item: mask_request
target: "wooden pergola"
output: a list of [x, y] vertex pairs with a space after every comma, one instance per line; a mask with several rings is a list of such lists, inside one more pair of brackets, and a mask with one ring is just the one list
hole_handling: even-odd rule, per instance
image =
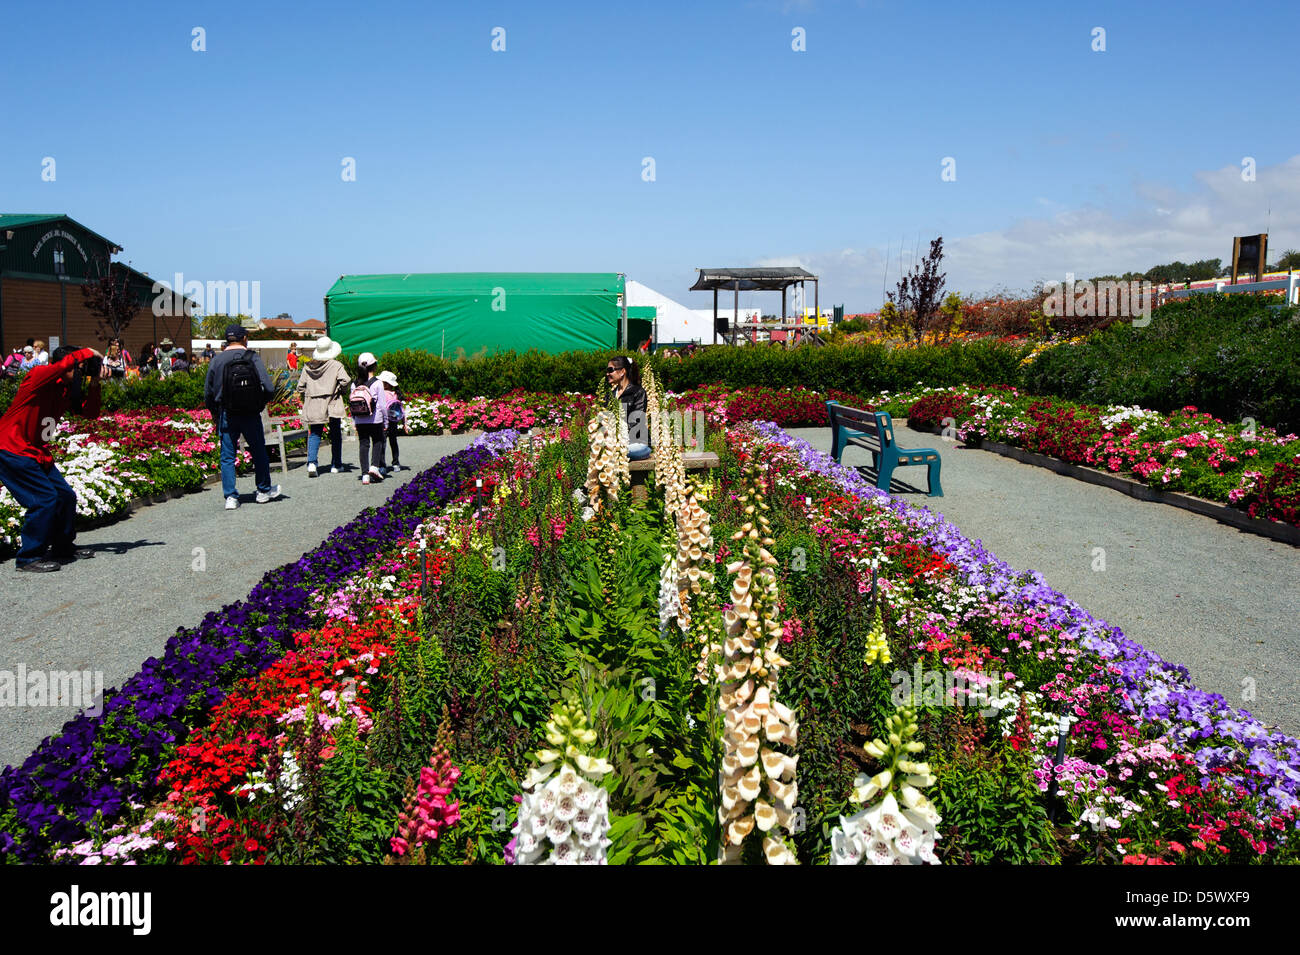
[[[756, 342], [758, 330], [772, 328], [799, 330], [803, 322], [791, 322], [787, 320], [787, 290], [796, 284], [802, 288], [805, 282], [811, 280], [814, 284], [814, 312], [819, 316], [819, 277], [799, 267], [782, 267], [778, 268], [698, 268], [699, 276], [690, 291], [713, 290], [714, 344], [718, 344], [718, 290], [732, 290], [734, 297], [734, 313], [732, 322], [725, 336], [730, 344], [735, 344], [744, 333], [752, 331]], [[739, 319], [739, 293], [743, 291], [781, 291], [781, 322], [762, 322], [747, 324], [742, 330]]]

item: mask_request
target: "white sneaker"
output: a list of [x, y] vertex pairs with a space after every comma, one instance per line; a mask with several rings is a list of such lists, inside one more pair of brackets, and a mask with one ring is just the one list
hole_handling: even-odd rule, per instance
[[309, 463], [307, 467], [307, 474], [309, 478], [316, 478], [318, 475], [317, 465], [313, 463]]
[[376, 482], [382, 481], [384, 478], [384, 473], [376, 468], [372, 467], [369, 472], [369, 476]]
[[241, 502], [237, 496], [226, 497], [225, 505], [225, 509], [230, 510], [237, 509], [240, 505]]
[[329, 468], [329, 473], [334, 474], [343, 473], [343, 468], [336, 466]]
[[279, 485], [275, 485], [269, 492], [257, 492], [256, 497], [256, 502], [260, 504], [269, 502], [281, 496], [281, 489]]
[[367, 485], [371, 484], [371, 476], [368, 472], [367, 474], [363, 475], [361, 479], [361, 483]]

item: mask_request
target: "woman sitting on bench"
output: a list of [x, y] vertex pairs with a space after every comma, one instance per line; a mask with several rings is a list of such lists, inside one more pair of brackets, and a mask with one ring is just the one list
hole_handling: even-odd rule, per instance
[[629, 429], [629, 460], [643, 460], [651, 456], [647, 420], [647, 395], [641, 384], [640, 373], [635, 361], [625, 356], [614, 356], [607, 364], [606, 375], [607, 381], [622, 404]]

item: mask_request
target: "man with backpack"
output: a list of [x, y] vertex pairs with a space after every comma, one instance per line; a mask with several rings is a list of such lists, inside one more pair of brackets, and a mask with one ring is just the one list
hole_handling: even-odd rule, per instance
[[240, 324], [230, 324], [226, 330], [226, 348], [209, 363], [205, 383], [205, 402], [219, 431], [221, 444], [220, 463], [222, 486], [226, 509], [233, 510], [240, 506], [236, 485], [235, 459], [239, 436], [244, 438], [253, 459], [257, 503], [265, 503], [281, 496], [280, 486], [270, 484], [270, 469], [261, 414], [274, 390], [266, 369], [259, 356], [246, 346], [247, 331]]

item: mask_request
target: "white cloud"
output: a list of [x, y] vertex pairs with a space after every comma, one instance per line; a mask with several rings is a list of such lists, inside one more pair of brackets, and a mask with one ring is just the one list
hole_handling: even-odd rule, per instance
[[[1232, 237], [1269, 230], [1271, 209], [1270, 259], [1287, 248], [1300, 248], [1300, 159], [1300, 154], [1273, 166], [1258, 165], [1256, 182], [1242, 182], [1240, 164], [1197, 173], [1195, 186], [1185, 191], [1152, 181], [1133, 183], [1131, 208], [1123, 211], [1086, 204], [1045, 216], [1022, 218], [999, 230], [962, 236], [945, 236], [946, 289], [978, 294], [998, 288], [1029, 289], [1039, 280], [1063, 279], [1067, 271], [1079, 277], [1144, 270], [1159, 263], [1219, 257], [1227, 263]], [[771, 255], [756, 260], [755, 266], [798, 265], [822, 277], [822, 302], [846, 303], [850, 312], [876, 307], [880, 302], [885, 253], [883, 249], [851, 249]], [[899, 276], [897, 249], [890, 256], [888, 288], [892, 290]], [[904, 265], [911, 267], [911, 248], [904, 251]]]

